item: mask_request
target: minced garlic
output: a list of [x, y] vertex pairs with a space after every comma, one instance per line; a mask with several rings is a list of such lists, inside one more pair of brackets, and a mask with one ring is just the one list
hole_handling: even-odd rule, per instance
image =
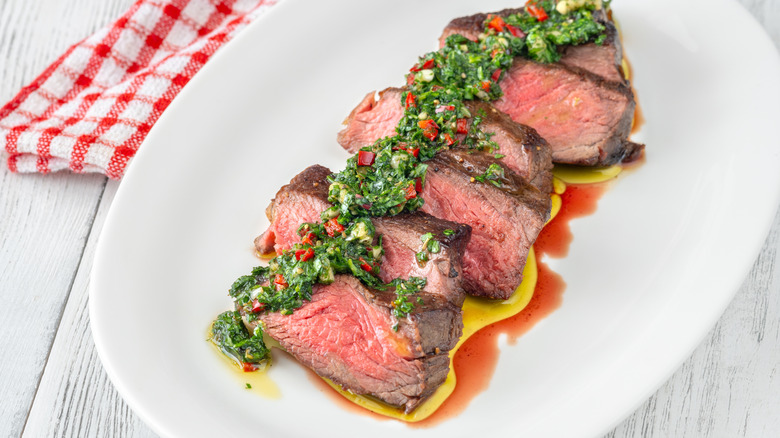
[[556, 10], [560, 13], [565, 15], [572, 11], [579, 9], [585, 6], [591, 5], [595, 7], [597, 10], [602, 8], [602, 0], [560, 0], [556, 6]]

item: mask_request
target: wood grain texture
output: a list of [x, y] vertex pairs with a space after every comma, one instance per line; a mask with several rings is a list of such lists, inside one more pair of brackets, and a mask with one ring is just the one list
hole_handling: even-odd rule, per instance
[[[106, 181], [105, 177], [97, 175], [74, 175], [65, 173], [47, 176], [9, 174], [4, 162], [0, 166], [0, 287], [0, 351], [4, 355], [0, 371], [0, 437], [20, 436], [37, 390], [62, 313], [73, 283]], [[84, 0], [64, 2], [53, 0], [2, 0], [0, 4], [0, 102], [8, 101], [70, 45], [92, 33], [132, 2], [125, 0], [100, 1]]]
[[112, 180], [108, 185], [97, 213], [94, 226], [88, 240], [76, 278], [39, 387], [39, 389], [22, 437], [152, 437], [156, 436], [126, 405], [108, 379], [98, 357], [90, 331], [88, 309], [88, 282], [97, 241], [118, 183]]
[[9, 173], [4, 166], [0, 171], [0, 268], [0, 350], [4, 357], [0, 373], [0, 436], [17, 436], [22, 429], [46, 360], [92, 224], [97, 204], [103, 190], [105, 177], [93, 175], [87, 177], [63, 174], [46, 177], [38, 175], [27, 177]]
[[[157, 436], [129, 409], [108, 380], [96, 354], [89, 327], [87, 305], [89, 276], [97, 238], [118, 183], [109, 182], [104, 191], [104, 177], [60, 174], [46, 177], [9, 175], [3, 166], [0, 178], [0, 326], [4, 331], [0, 349], [6, 356], [0, 369], [0, 436], [49, 437], [152, 437]], [[610, 438], [639, 437], [765, 437], [780, 435], [780, 384], [777, 377], [780, 358], [780, 265], [776, 262], [780, 239], [780, 214], [752, 270], [735, 299], [708, 337], [665, 385], [609, 434]], [[117, 17], [133, 0], [0, 0], [0, 101], [6, 101], [69, 45]], [[740, 0], [768, 31], [780, 48], [780, 0]]]

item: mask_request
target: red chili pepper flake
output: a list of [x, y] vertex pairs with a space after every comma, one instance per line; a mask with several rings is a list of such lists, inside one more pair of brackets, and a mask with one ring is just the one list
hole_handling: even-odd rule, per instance
[[392, 148], [393, 151], [403, 150], [411, 154], [416, 158], [418, 157], [420, 148], [408, 148], [407, 144], [406, 143], [402, 143], [397, 146]]
[[422, 189], [422, 185], [421, 178], [417, 178], [415, 181], [415, 189], [417, 193], [421, 193]]
[[410, 72], [418, 72], [424, 69], [429, 69], [433, 67], [435, 62], [433, 59], [429, 59], [420, 64], [415, 64], [410, 70]]
[[246, 362], [242, 362], [242, 370], [245, 372], [252, 372], [257, 370], [258, 366], [255, 364]]
[[372, 272], [373, 268], [370, 264], [369, 264], [361, 257], [360, 256], [359, 260], [361, 263], [360, 267], [364, 270], [368, 272]]
[[456, 141], [449, 133], [444, 133], [443, 136], [447, 145], [449, 146], [453, 145]]
[[513, 36], [517, 38], [521, 38], [521, 37], [525, 36], [525, 33], [520, 29], [510, 24], [506, 24], [506, 27]]
[[491, 78], [494, 82], [498, 82], [499, 79], [502, 72], [502, 70], [501, 69], [497, 69], [492, 73]]
[[493, 50], [490, 55], [492, 59], [493, 58], [494, 58], [499, 54], [503, 52], [501, 49], [497, 48]]
[[307, 248], [305, 249], [298, 250], [295, 252], [295, 256], [296, 260], [303, 262], [307, 261], [313, 258], [314, 256], [314, 250], [311, 248]]
[[258, 313], [263, 311], [266, 307], [266, 303], [261, 303], [256, 299], [252, 301], [252, 307], [251, 312], [254, 313]]
[[441, 105], [437, 107], [435, 111], [437, 114], [446, 111], [453, 111], [455, 110], [455, 106], [451, 105]]
[[433, 120], [429, 119], [425, 119], [418, 122], [418, 126], [423, 130], [423, 135], [430, 140], [435, 140], [438, 135], [438, 131], [439, 127]]
[[333, 237], [337, 234], [339, 234], [344, 231], [344, 227], [337, 220], [337, 218], [332, 218], [323, 224], [328, 236]]
[[373, 164], [375, 159], [376, 154], [372, 152], [368, 151], [360, 150], [358, 153], [357, 165], [362, 166], [369, 166]]
[[468, 132], [468, 127], [467, 120], [465, 119], [457, 119], [456, 126], [456, 132], [459, 134], [467, 134]]
[[489, 16], [490, 20], [487, 25], [487, 27], [496, 31], [497, 32], [503, 32], [505, 29], [506, 24], [503, 19], [499, 16]]
[[313, 241], [316, 237], [316, 235], [312, 232], [308, 232], [302, 237], [301, 242], [302, 244], [307, 245], [314, 245]]
[[407, 200], [414, 198], [417, 196], [417, 192], [415, 186], [417, 185], [413, 183], [410, 183], [405, 190], [406, 191], [405, 198]]
[[548, 19], [548, 16], [546, 12], [543, 8], [538, 6], [535, 1], [530, 1], [526, 3], [525, 9], [531, 16], [535, 18], [540, 22], [542, 22]]
[[491, 83], [490, 81], [482, 81], [480, 84], [481, 88], [485, 91], [488, 92], [490, 91]]
[[289, 285], [282, 274], [276, 274], [273, 283], [282, 288], [286, 288], [290, 286]]
[[407, 109], [414, 107], [416, 108], [415, 97], [411, 92], [408, 92], [406, 97], [405, 104], [405, 109], [409, 110]]

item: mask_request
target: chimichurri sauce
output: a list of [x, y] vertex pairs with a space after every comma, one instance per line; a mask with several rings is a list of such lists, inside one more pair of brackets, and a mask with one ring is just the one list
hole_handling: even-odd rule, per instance
[[[557, 62], [560, 58], [558, 47], [593, 42], [600, 44], [606, 39], [605, 27], [593, 19], [593, 11], [602, 6], [600, 0], [563, 0], [554, 1], [529, 1], [522, 12], [505, 17], [489, 15], [476, 42], [458, 34], [449, 36], [440, 50], [422, 55], [406, 75], [407, 86], [401, 97], [404, 113], [395, 130], [396, 136], [381, 138], [349, 158], [345, 169], [328, 177], [330, 183], [328, 199], [333, 205], [321, 214], [321, 223], [302, 223], [297, 230], [301, 240], [289, 250], [273, 258], [266, 267], [258, 267], [235, 281], [229, 292], [238, 310], [221, 314], [212, 325], [212, 339], [224, 353], [251, 370], [253, 366], [270, 360], [269, 350], [263, 342], [262, 322], [252, 334], [244, 327], [241, 312], [250, 323], [256, 321], [261, 313], [267, 311], [289, 314], [310, 299], [314, 284], [332, 284], [335, 274], [351, 274], [371, 288], [395, 290], [394, 315], [398, 320], [405, 317], [414, 309], [414, 295], [425, 287], [427, 279], [414, 277], [384, 283], [378, 277], [383, 245], [369, 218], [415, 211], [425, 203], [420, 195], [425, 184], [426, 164], [438, 151], [457, 146], [494, 153], [499, 160], [498, 146], [480, 126], [482, 115], [470, 113], [464, 102], [471, 100], [494, 101], [503, 95], [499, 83], [517, 56], [544, 63]], [[424, 234], [416, 260], [423, 265], [432, 254], [439, 252], [439, 242]], [[493, 163], [484, 173], [473, 178], [473, 182], [499, 184], [504, 168]]]

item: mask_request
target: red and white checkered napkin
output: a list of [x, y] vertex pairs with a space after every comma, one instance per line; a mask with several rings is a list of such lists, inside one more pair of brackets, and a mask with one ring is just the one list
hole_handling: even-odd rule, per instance
[[8, 153], [8, 167], [15, 172], [48, 172], [66, 169], [76, 172], [101, 172], [114, 179], [121, 178], [128, 163], [155, 122], [177, 94], [218, 48], [278, 0], [139, 0], [117, 21], [70, 48], [38, 77], [0, 110], [0, 142]]

